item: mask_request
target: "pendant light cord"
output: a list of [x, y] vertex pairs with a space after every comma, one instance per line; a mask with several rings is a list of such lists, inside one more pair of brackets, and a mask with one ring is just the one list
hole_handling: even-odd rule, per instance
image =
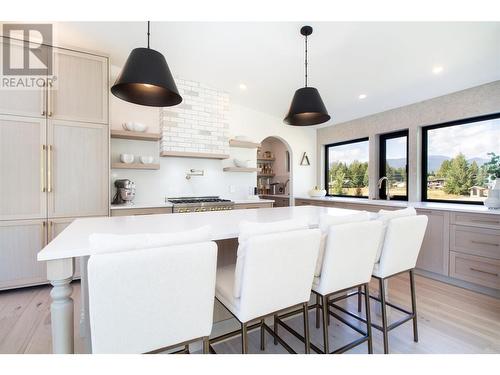
[[308, 85], [308, 48], [307, 34], [305, 37], [305, 87], [309, 86]]
[[148, 21], [147, 24], [148, 25], [147, 30], [147, 47], [149, 50], [150, 46], [150, 21]]

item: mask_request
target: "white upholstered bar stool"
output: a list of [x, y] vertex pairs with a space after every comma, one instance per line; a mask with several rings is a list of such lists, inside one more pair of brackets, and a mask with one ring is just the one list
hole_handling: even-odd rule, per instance
[[[309, 229], [305, 222], [290, 220], [266, 223], [241, 223], [240, 228], [239, 244], [236, 264], [217, 269], [216, 297], [241, 324], [241, 329], [212, 339], [209, 343], [214, 344], [231, 337], [241, 334], [242, 346], [242, 353], [248, 353], [247, 331], [260, 327], [261, 333], [261, 350], [264, 350], [265, 330], [278, 340], [291, 354], [296, 352], [285, 342], [276, 336], [264, 321], [265, 317], [291, 307], [301, 306], [304, 314], [304, 336], [309, 337], [309, 329], [307, 315], [310, 292], [320, 241], [320, 229]], [[259, 323], [249, 326], [248, 322], [260, 319]], [[305, 344], [305, 353], [309, 352], [308, 339]]]
[[[414, 341], [418, 343], [417, 315], [415, 285], [413, 269], [415, 268], [418, 257], [426, 230], [428, 219], [425, 215], [414, 216], [395, 218], [390, 220], [385, 237], [380, 262], [375, 264], [373, 271], [373, 276], [379, 280], [380, 298], [373, 297], [381, 302], [382, 316], [382, 327], [372, 324], [374, 328], [383, 331], [384, 351], [385, 354], [389, 353], [388, 340], [388, 332], [393, 329], [410, 320], [413, 320], [413, 327]], [[405, 272], [409, 272], [411, 299], [412, 310], [408, 311], [387, 301], [386, 298], [384, 281], [394, 276]], [[405, 317], [389, 325], [387, 319], [387, 305], [392, 307], [406, 314]]]
[[[325, 216], [321, 218], [322, 223], [321, 227], [327, 227], [326, 245], [322, 261], [320, 275], [315, 277], [312, 287], [313, 293], [321, 299], [321, 303], [323, 331], [323, 351], [311, 343], [311, 348], [318, 353], [342, 353], [365, 342], [368, 346], [368, 353], [372, 353], [372, 339], [370, 323], [369, 286], [376, 254], [382, 231], [382, 222], [368, 221], [371, 216], [367, 213], [362, 213], [345, 217], [346, 224], [339, 224], [343, 218]], [[335, 294], [346, 292], [359, 286], [364, 287], [366, 293], [365, 297], [366, 317], [366, 332], [354, 325], [333, 311], [329, 307], [329, 297]], [[328, 325], [328, 318], [329, 314], [363, 336], [331, 352], [329, 348]], [[279, 323], [291, 333], [296, 335], [290, 327], [280, 319]], [[319, 306], [319, 302], [317, 298], [316, 312]]]
[[[372, 327], [382, 331], [383, 335], [384, 354], [389, 353], [388, 338], [388, 332], [393, 329], [398, 327], [409, 320], [413, 320], [413, 329], [414, 341], [418, 343], [417, 315], [415, 285], [413, 269], [415, 268], [417, 260], [425, 233], [428, 220], [427, 216], [410, 214], [405, 216], [396, 216], [387, 221], [387, 228], [382, 246], [380, 261], [375, 264], [372, 276], [379, 280], [379, 297], [369, 296], [381, 303], [382, 326], [372, 323]], [[410, 311], [387, 301], [385, 286], [385, 281], [392, 277], [407, 272], [409, 273], [410, 283], [411, 303], [412, 307]], [[387, 305], [405, 314], [405, 317], [393, 323], [388, 324], [387, 312]]]
[[201, 228], [197, 230], [177, 233], [125, 235], [93, 234], [90, 239], [92, 254], [88, 263], [88, 282], [92, 353], [153, 353], [184, 346], [184, 351], [188, 350], [188, 343], [203, 339], [204, 352], [208, 352], [208, 337], [212, 330], [217, 254], [217, 244], [209, 240], [209, 229]]

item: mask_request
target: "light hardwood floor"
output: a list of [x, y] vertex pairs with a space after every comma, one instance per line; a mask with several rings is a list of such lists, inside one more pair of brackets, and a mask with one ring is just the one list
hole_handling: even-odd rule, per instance
[[[416, 275], [417, 301], [420, 339], [418, 343], [413, 343], [411, 322], [392, 331], [389, 335], [390, 353], [500, 353], [500, 300]], [[0, 292], [0, 353], [51, 353], [50, 330], [50, 298], [48, 285], [11, 291]], [[389, 300], [409, 306], [409, 285], [407, 276], [399, 276], [389, 281]], [[336, 320], [332, 320], [330, 327], [330, 345], [332, 350], [357, 337], [357, 334]], [[73, 297], [75, 301], [75, 350], [82, 353], [82, 343], [78, 336], [78, 327], [80, 290], [79, 283], [75, 281]], [[214, 345], [215, 350], [219, 353], [240, 353], [240, 337], [236, 338]], [[312, 341], [321, 348], [322, 330], [314, 327], [314, 312], [310, 311], [310, 326]], [[249, 348], [251, 353], [262, 353], [259, 348], [259, 331], [250, 332]], [[281, 328], [280, 335], [299, 352], [303, 352], [303, 345]], [[287, 353], [281, 346], [275, 346], [271, 337], [266, 335], [266, 353]], [[374, 353], [382, 353], [382, 341], [380, 332], [374, 329]], [[287, 321], [297, 331], [302, 332], [302, 322], [300, 315]], [[356, 297], [343, 304], [351, 311], [356, 311]], [[366, 353], [366, 343], [350, 351], [349, 353]], [[375, 303], [372, 301], [372, 314], [376, 322], [381, 318], [375, 312]], [[391, 320], [399, 319], [399, 313], [391, 311]], [[237, 327], [236, 322], [225, 322], [225, 326]], [[376, 283], [372, 283], [372, 294], [377, 292]]]

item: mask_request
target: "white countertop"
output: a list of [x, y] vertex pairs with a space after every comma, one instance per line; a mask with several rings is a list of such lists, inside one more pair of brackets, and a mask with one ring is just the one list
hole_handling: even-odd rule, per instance
[[[111, 210], [126, 209], [132, 209], [155, 208], [164, 208], [173, 207], [173, 204], [169, 202], [134, 202], [133, 204], [115, 205], [111, 205], [110, 208]], [[262, 203], [271, 203], [275, 201], [268, 199], [256, 199], [248, 198], [246, 199], [241, 199], [231, 200], [236, 204]]]
[[476, 213], [485, 214], [500, 215], [500, 209], [493, 210], [489, 209], [483, 205], [446, 203], [430, 202], [413, 202], [390, 200], [376, 200], [360, 198], [338, 197], [314, 197], [298, 196], [294, 199], [299, 199], [329, 202], [349, 203], [360, 204], [396, 207], [406, 207], [411, 206], [420, 209], [428, 209], [448, 211]]
[[38, 254], [38, 260], [43, 261], [84, 256], [90, 255], [88, 238], [93, 233], [131, 234], [142, 233], [162, 233], [184, 231], [207, 225], [211, 225], [214, 240], [219, 240], [239, 237], [239, 222], [246, 221], [263, 223], [291, 219], [305, 219], [311, 228], [317, 227], [320, 215], [325, 213], [342, 216], [351, 214], [357, 211], [344, 209], [310, 206], [302, 206], [300, 207], [263, 208], [258, 209], [192, 213], [128, 216], [87, 218], [79, 218], [75, 220], [44, 248]]

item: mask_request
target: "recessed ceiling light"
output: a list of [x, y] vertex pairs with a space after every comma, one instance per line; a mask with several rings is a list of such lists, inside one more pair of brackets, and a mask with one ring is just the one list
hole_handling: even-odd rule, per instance
[[247, 85], [243, 83], [240, 83], [239, 86], [240, 90], [244, 91], [247, 90]]
[[361, 94], [357, 97], [361, 100], [362, 100], [368, 97], [367, 96], [366, 94]]
[[434, 66], [432, 70], [433, 74], [439, 74], [443, 71], [443, 67], [441, 66]]

